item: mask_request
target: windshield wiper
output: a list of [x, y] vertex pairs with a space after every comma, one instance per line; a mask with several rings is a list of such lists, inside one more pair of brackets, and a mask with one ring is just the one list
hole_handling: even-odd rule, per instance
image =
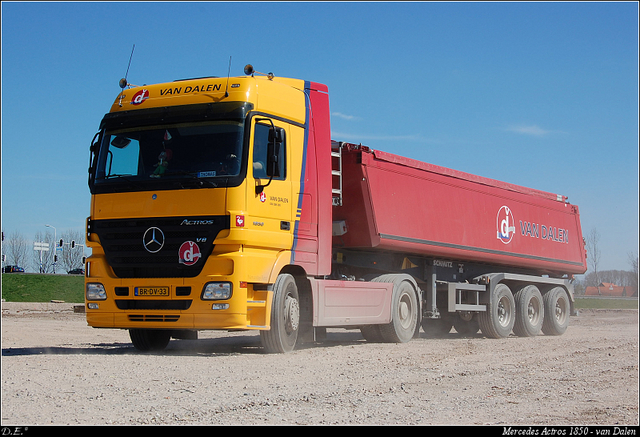
[[127, 174], [111, 174], [104, 177], [102, 181], [106, 181], [112, 179], [120, 179], [130, 183], [132, 185], [138, 188], [145, 188], [137, 182], [130, 178], [135, 175]]

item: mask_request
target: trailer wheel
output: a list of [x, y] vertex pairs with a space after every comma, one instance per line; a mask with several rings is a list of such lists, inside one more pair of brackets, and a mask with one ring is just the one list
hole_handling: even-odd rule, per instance
[[516, 314], [516, 318], [513, 330], [515, 335], [523, 337], [530, 337], [539, 335], [542, 328], [544, 317], [544, 305], [542, 295], [539, 290], [535, 285], [527, 285], [515, 293]]
[[509, 287], [504, 284], [498, 284], [495, 288], [490, 302], [487, 306], [486, 311], [479, 313], [478, 318], [479, 323], [482, 333], [488, 337], [497, 338], [504, 338], [508, 337], [514, 325], [515, 319], [515, 303], [513, 295]]
[[394, 283], [391, 306], [391, 322], [386, 325], [379, 325], [380, 334], [384, 342], [404, 343], [412, 339], [415, 335], [418, 322], [418, 302], [416, 291], [406, 275], [383, 275], [373, 279], [374, 282], [389, 282]]
[[289, 274], [282, 274], [278, 276], [274, 285], [274, 293], [271, 312], [270, 325], [270, 329], [265, 331], [260, 331], [261, 342], [264, 348], [267, 353], [284, 353], [291, 352], [295, 347], [298, 336], [300, 321], [300, 311], [299, 296], [297, 286], [294, 277]]
[[143, 352], [158, 351], [165, 349], [170, 340], [171, 332], [164, 330], [142, 329], [130, 329], [129, 332], [130, 338], [133, 344], [136, 349]]
[[570, 304], [567, 295], [562, 287], [556, 287], [547, 292], [543, 297], [545, 315], [542, 327], [542, 332], [546, 335], [562, 335], [567, 329], [569, 322]]
[[469, 336], [477, 334], [479, 330], [478, 318], [471, 312], [465, 312], [461, 313], [453, 317], [453, 327], [455, 328], [456, 332], [463, 336]]
[[427, 318], [423, 318], [421, 322], [422, 329], [425, 333], [426, 337], [431, 338], [436, 338], [443, 337], [449, 334], [454, 324], [452, 319], [448, 317], [444, 317], [437, 319]]

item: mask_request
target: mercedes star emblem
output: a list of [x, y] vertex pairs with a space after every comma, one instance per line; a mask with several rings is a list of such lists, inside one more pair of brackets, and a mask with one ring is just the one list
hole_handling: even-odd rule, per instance
[[143, 243], [146, 250], [151, 253], [155, 253], [161, 250], [164, 244], [165, 238], [164, 233], [158, 227], [152, 227], [147, 229], [143, 237]]

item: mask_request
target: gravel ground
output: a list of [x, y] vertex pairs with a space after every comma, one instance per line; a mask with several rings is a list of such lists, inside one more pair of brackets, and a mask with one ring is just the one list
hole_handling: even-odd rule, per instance
[[19, 304], [2, 302], [2, 425], [126, 424], [251, 425], [395, 424], [482, 425], [638, 425], [638, 310], [587, 310], [572, 319], [566, 334], [556, 337], [488, 339], [481, 336], [461, 337], [454, 333], [439, 339], [421, 337], [404, 344], [365, 343], [358, 330], [330, 330], [323, 345], [309, 345], [286, 355], [263, 354], [257, 333], [202, 331], [199, 340], [173, 340], [163, 353], [139, 353], [131, 346], [127, 331], [88, 328], [83, 313], [74, 313], [72, 304]]

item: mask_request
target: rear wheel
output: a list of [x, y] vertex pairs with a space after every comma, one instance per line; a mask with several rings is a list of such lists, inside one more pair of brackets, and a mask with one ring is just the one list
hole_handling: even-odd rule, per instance
[[300, 322], [300, 309], [298, 289], [294, 277], [289, 274], [280, 274], [274, 285], [274, 292], [271, 311], [270, 329], [266, 331], [260, 331], [261, 341], [266, 352], [271, 353], [285, 353], [293, 351], [297, 342]]
[[513, 330], [514, 334], [523, 337], [529, 337], [539, 335], [541, 331], [545, 313], [542, 295], [537, 287], [533, 285], [527, 285], [515, 293], [516, 314], [516, 318]]
[[133, 344], [136, 349], [143, 352], [154, 351], [159, 351], [165, 349], [169, 342], [171, 337], [171, 332], [164, 330], [142, 329], [130, 329], [129, 332], [130, 338]]
[[453, 321], [448, 317], [443, 317], [438, 319], [427, 318], [423, 318], [421, 324], [426, 336], [432, 338], [436, 338], [445, 336], [450, 333], [451, 329], [453, 325]]
[[475, 335], [479, 329], [478, 318], [471, 312], [462, 312], [453, 317], [453, 325], [455, 329], [460, 335], [467, 336]]
[[488, 337], [497, 338], [505, 338], [509, 336], [513, 328], [515, 320], [515, 303], [513, 295], [509, 287], [504, 284], [498, 284], [494, 289], [491, 297], [491, 301], [487, 306], [486, 311], [478, 313], [478, 317], [479, 325], [482, 333]]
[[562, 287], [556, 287], [547, 292], [543, 297], [545, 315], [542, 327], [542, 332], [547, 335], [562, 335], [566, 330], [569, 323], [570, 303], [566, 293]]
[[381, 325], [366, 325], [360, 327], [361, 334], [367, 342], [371, 342], [378, 343], [384, 341], [381, 334], [379, 327]]
[[384, 342], [404, 343], [412, 339], [416, 332], [418, 327], [418, 316], [419, 312], [418, 301], [415, 288], [406, 275], [383, 275], [373, 279], [373, 282], [389, 282], [394, 283], [391, 306], [391, 323], [384, 325], [379, 325], [380, 334]]

